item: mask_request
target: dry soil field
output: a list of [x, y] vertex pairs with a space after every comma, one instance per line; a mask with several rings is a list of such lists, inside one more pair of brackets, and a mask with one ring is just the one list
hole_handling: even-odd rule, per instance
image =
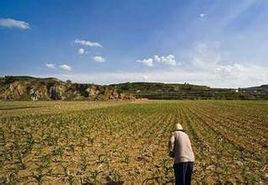
[[193, 180], [195, 184], [266, 184], [268, 176], [267, 166], [268, 148], [267, 140], [268, 134], [268, 101], [145, 101], [143, 102], [0, 102], [0, 184], [127, 184], [172, 184], [173, 180], [172, 159], [167, 156], [167, 143], [175, 122], [180, 122], [192, 140], [196, 158]]

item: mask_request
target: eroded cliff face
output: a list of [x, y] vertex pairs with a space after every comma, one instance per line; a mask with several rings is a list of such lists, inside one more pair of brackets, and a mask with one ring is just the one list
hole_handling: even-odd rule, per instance
[[2, 78], [0, 82], [0, 99], [9, 100], [70, 100], [117, 100], [136, 99], [131, 95], [126, 95], [122, 93], [117, 92], [117, 90], [111, 87], [107, 86], [103, 86], [91, 84], [86, 84], [68, 83], [57, 80], [50, 80], [33, 78], [29, 79], [23, 79], [13, 78], [9, 77], [8, 79]]
[[28, 83], [15, 81], [10, 84], [9, 85], [7, 89], [3, 92], [2, 97], [4, 97], [6, 99], [17, 99], [18, 97], [22, 97], [27, 95], [27, 84]]

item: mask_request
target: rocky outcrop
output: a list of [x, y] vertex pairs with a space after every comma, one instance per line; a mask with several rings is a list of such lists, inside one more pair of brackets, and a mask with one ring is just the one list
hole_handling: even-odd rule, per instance
[[1, 84], [0, 93], [0, 99], [11, 100], [30, 100], [34, 101], [39, 100], [115, 100], [136, 99], [131, 94], [126, 95], [122, 93], [118, 93], [116, 89], [112, 87], [96, 85], [92, 84], [80, 84], [60, 81], [56, 79], [48, 78], [50, 79], [42, 79], [30, 77], [22, 77], [24, 78], [16, 77], [5, 77], [0, 79], [0, 86]]
[[27, 95], [27, 84], [25, 83], [21, 83], [17, 81], [14, 82], [10, 84], [8, 89], [5, 91], [4, 95], [5, 99], [15, 99], [19, 97], [23, 97]]
[[100, 93], [100, 92], [97, 86], [93, 85], [92, 86], [87, 88], [86, 91], [90, 100], [91, 98], [93, 100], [97, 98], [97, 97]]

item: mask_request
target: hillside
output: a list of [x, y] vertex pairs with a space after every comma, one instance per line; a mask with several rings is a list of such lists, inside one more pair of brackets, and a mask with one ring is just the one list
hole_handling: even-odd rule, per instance
[[108, 86], [103, 86], [92, 84], [85, 84], [71, 83], [70, 81], [64, 82], [59, 80], [55, 78], [37, 78], [26, 76], [6, 76], [1, 78], [0, 79], [0, 99], [9, 100], [113, 100], [118, 99], [122, 100], [129, 99], [135, 99], [132, 95], [116, 91], [115, 89]]
[[176, 84], [154, 83], [141, 82], [125, 83], [106, 85], [86, 84], [72, 83], [69, 81], [64, 82], [55, 78], [37, 78], [29, 76], [6, 76], [0, 78], [0, 99], [5, 100], [122, 100], [139, 98], [156, 99], [268, 99], [268, 85], [264, 85], [255, 87], [236, 89], [216, 88], [212, 88], [205, 86], [186, 84]]

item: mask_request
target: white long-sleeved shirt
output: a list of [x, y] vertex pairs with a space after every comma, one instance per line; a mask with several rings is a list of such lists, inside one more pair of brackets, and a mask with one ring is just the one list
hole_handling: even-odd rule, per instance
[[174, 163], [187, 162], [194, 162], [195, 159], [191, 144], [189, 137], [186, 133], [181, 130], [177, 130], [173, 132], [169, 143], [169, 151], [171, 152], [173, 151], [175, 155], [174, 156]]

